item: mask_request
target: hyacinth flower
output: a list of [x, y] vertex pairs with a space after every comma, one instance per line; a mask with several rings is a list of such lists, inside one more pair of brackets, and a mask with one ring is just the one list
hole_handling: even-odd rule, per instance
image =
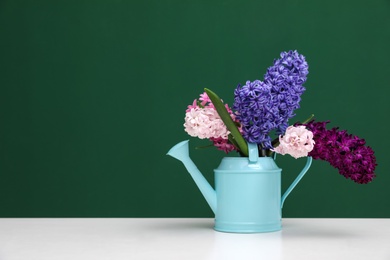
[[248, 80], [244, 86], [238, 85], [234, 93], [234, 103], [233, 107], [237, 112], [237, 118], [242, 125], [243, 135], [246, 140], [252, 143], [256, 143], [265, 149], [272, 149], [271, 139], [270, 135], [271, 131], [275, 131], [277, 135], [284, 134], [288, 124], [288, 120], [294, 116], [294, 110], [299, 108], [300, 97], [305, 90], [303, 85], [306, 81], [308, 72], [308, 65], [304, 56], [295, 51], [282, 52], [279, 59], [275, 60], [273, 66], [269, 67], [264, 77], [264, 81], [256, 80], [252, 82]]
[[371, 147], [365, 145], [365, 140], [350, 134], [346, 131], [335, 127], [329, 130], [325, 128], [329, 121], [319, 122], [313, 120], [308, 123], [304, 124], [309, 130], [313, 132], [313, 138], [315, 142], [314, 148], [308, 155], [313, 157], [313, 159], [325, 160], [338, 170], [340, 174], [347, 178], [352, 180], [357, 183], [363, 184], [371, 182], [375, 176], [376, 158]]
[[[209, 98], [208, 94], [205, 92], [200, 95], [199, 100], [195, 99], [192, 104], [187, 107], [184, 126], [185, 130], [190, 136], [197, 137], [201, 139], [209, 139], [217, 149], [221, 150], [227, 153], [239, 149], [229, 141], [230, 132], [221, 118], [216, 108]], [[221, 104], [226, 112], [227, 117], [234, 123], [235, 116], [230, 108], [227, 104], [223, 104], [220, 98], [217, 106]]]
[[311, 131], [307, 130], [305, 126], [300, 125], [298, 126], [289, 126], [286, 130], [285, 134], [279, 136], [279, 145], [274, 149], [271, 150], [282, 155], [288, 154], [295, 158], [295, 159], [308, 156], [309, 152], [313, 150], [315, 143], [313, 139], [313, 134]]

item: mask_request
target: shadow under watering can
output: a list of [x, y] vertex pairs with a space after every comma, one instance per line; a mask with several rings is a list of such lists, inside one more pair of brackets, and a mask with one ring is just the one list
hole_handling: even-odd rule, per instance
[[189, 151], [188, 140], [179, 143], [172, 147], [167, 154], [181, 161], [184, 165], [190, 174], [211, 208], [215, 215], [215, 224], [214, 229], [218, 231], [237, 233], [251, 233], [268, 232], [281, 230], [282, 226], [281, 221], [283, 204], [286, 198], [295, 187], [310, 167], [312, 161], [312, 157], [307, 157], [306, 164], [300, 173], [286, 191], [281, 196], [281, 170], [276, 164], [274, 159], [270, 157], [259, 157], [257, 144], [248, 143], [249, 157], [227, 157], [223, 158], [218, 168], [214, 170], [215, 176], [215, 191], [198, 169], [189, 156]]

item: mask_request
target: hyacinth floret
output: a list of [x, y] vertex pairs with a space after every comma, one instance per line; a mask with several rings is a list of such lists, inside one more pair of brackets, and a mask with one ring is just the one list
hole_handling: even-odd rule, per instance
[[235, 96], [233, 108], [237, 111], [237, 118], [242, 124], [244, 138], [250, 142], [260, 144], [265, 148], [272, 149], [270, 132], [275, 130], [276, 134], [283, 134], [288, 126], [288, 120], [294, 116], [294, 110], [299, 108], [300, 97], [305, 90], [302, 85], [306, 82], [308, 71], [308, 65], [304, 56], [295, 51], [290, 51], [279, 54], [281, 58], [275, 60], [273, 66], [269, 67], [264, 77], [264, 81], [256, 80], [252, 82], [248, 81], [243, 86], [239, 85], [235, 90], [234, 95]]
[[371, 147], [365, 145], [365, 140], [350, 134], [346, 131], [335, 127], [329, 130], [325, 128], [329, 121], [321, 122], [316, 122], [313, 120], [306, 124], [305, 126], [313, 132], [313, 138], [316, 143], [313, 150], [308, 154], [315, 159], [324, 160], [330, 163], [334, 167], [339, 170], [339, 173], [345, 177], [350, 179], [357, 183], [363, 184], [371, 182], [375, 176], [376, 158]]

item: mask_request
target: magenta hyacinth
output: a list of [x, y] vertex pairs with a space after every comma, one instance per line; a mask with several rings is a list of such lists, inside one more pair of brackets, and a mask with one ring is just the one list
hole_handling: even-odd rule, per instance
[[345, 130], [340, 130], [336, 127], [329, 130], [326, 129], [326, 125], [330, 121], [320, 122], [315, 122], [314, 120], [304, 125], [313, 132], [315, 144], [314, 149], [308, 154], [314, 159], [318, 159], [328, 161], [331, 165], [339, 170], [339, 173], [357, 183], [364, 184], [371, 182], [375, 176], [376, 158], [371, 147], [364, 145], [366, 144], [365, 140], [350, 134]]

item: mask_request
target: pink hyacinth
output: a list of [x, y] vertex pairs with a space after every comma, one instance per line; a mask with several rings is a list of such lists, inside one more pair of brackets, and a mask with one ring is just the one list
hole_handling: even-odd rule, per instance
[[230, 132], [227, 129], [225, 125], [215, 109], [207, 107], [203, 108], [198, 107], [196, 108], [192, 108], [186, 113], [184, 126], [186, 131], [190, 136], [197, 137], [201, 139], [210, 138], [222, 138], [227, 139]]
[[237, 150], [235, 146], [230, 143], [229, 143], [228, 139], [220, 138], [210, 138], [210, 139], [213, 143], [214, 146], [219, 150], [223, 151], [227, 154], [232, 151], [235, 150]]
[[190, 111], [192, 110], [190, 109], [193, 109], [198, 108], [197, 101], [196, 99], [195, 99], [192, 104], [187, 106], [187, 108], [186, 113]]
[[297, 159], [298, 158], [308, 156], [308, 153], [312, 151], [315, 143], [313, 139], [313, 134], [311, 131], [307, 130], [305, 126], [289, 126], [286, 130], [285, 134], [283, 136], [279, 136], [279, 146], [273, 149], [274, 152], [278, 153], [283, 155], [288, 154]]
[[201, 94], [200, 93], [200, 97], [199, 100], [201, 101], [201, 105], [204, 106], [208, 105], [213, 107], [213, 105], [211, 101], [206, 92], [205, 92]]
[[[218, 149], [223, 151], [228, 154], [231, 151], [238, 149], [228, 141], [228, 136], [230, 133], [220, 117], [213, 104], [205, 91], [205, 93], [200, 94], [200, 98], [194, 100], [192, 104], [187, 106], [184, 126], [186, 131], [190, 136], [197, 137], [201, 139], [208, 139], [213, 142], [214, 146]], [[226, 103], [225, 105], [226, 109], [231, 116], [234, 121], [236, 121], [236, 118], [231, 109]]]

